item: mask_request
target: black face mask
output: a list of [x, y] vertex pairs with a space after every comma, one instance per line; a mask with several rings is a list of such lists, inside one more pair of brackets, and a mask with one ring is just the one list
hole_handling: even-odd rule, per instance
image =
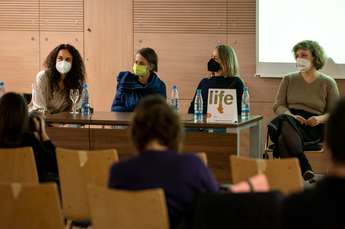
[[221, 68], [220, 64], [212, 58], [208, 61], [208, 71], [213, 72], [218, 72]]

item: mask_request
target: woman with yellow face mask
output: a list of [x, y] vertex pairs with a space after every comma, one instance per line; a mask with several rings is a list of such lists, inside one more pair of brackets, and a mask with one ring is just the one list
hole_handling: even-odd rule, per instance
[[133, 73], [128, 71], [126, 72], [120, 72], [117, 78], [117, 88], [114, 100], [111, 109], [114, 112], [130, 112], [134, 110], [140, 99], [150, 94], [159, 94], [165, 98], [166, 98], [166, 87], [164, 82], [160, 80], [157, 74], [158, 66], [158, 58], [156, 53], [153, 49], [149, 48], [143, 48], [138, 50], [135, 57], [135, 62], [133, 66]]

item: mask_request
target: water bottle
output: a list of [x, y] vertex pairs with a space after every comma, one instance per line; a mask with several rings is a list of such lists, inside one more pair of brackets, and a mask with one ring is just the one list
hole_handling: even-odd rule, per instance
[[5, 85], [3, 81], [0, 81], [0, 97], [5, 94]]
[[202, 122], [203, 120], [203, 100], [202, 96], [201, 89], [197, 89], [196, 94], [196, 95], [194, 103], [194, 121], [197, 122]]
[[177, 86], [175, 85], [173, 85], [171, 95], [171, 105], [178, 113], [179, 109], [179, 94], [177, 88]]
[[250, 114], [250, 105], [249, 96], [248, 87], [244, 87], [242, 98], [241, 109], [241, 119], [244, 120], [249, 118]]
[[90, 113], [89, 97], [87, 85], [86, 83], [83, 83], [82, 87], [81, 102], [81, 114], [84, 115], [90, 115], [91, 111]]

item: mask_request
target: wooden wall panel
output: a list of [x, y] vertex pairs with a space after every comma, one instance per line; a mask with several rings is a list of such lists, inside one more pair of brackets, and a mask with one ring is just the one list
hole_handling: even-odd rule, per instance
[[233, 34], [255, 34], [256, 24], [256, 1], [254, 0], [228, 0], [227, 9], [227, 27], [228, 33]]
[[133, 62], [133, 29], [132, 6], [132, 1], [124, 0], [85, 0], [85, 38], [84, 42], [85, 48], [85, 57], [91, 101], [91, 105], [98, 111], [109, 111], [114, 96], [116, 85], [116, 77], [119, 71], [130, 70]]
[[1, 31], [0, 42], [0, 64], [1, 62], [0, 72], [1, 80], [5, 82], [6, 91], [27, 92], [31, 92], [31, 84], [35, 76], [39, 69], [38, 65], [39, 61], [39, 36], [38, 32], [24, 31]]
[[140, 1], [134, 0], [133, 10], [134, 24], [134, 33], [171, 33], [175, 34], [180, 33], [207, 34], [226, 34], [227, 32], [226, 22], [227, 14], [227, 4], [226, 0], [210, 1], [160, 1], [159, 3], [155, 1]]
[[67, 43], [73, 45], [79, 51], [82, 56], [84, 56], [84, 36], [83, 32], [41, 32], [40, 35], [40, 67], [42, 67], [45, 60], [45, 59], [52, 49], [53, 49], [60, 44], [65, 43]]
[[38, 23], [39, 15], [39, 0], [27, 0], [23, 1], [17, 0], [0, 0], [0, 31], [37, 31], [39, 27], [39, 21]]
[[79, 32], [83, 32], [84, 20], [84, 0], [40, 0], [39, 8], [40, 10], [40, 31], [60, 31], [64, 32], [69, 31]]

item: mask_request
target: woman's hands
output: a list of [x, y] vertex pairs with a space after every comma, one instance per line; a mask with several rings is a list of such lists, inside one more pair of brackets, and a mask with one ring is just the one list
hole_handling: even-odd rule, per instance
[[323, 120], [322, 117], [324, 116], [312, 116], [307, 119], [306, 119], [299, 115], [293, 115], [293, 117], [303, 125], [305, 125], [313, 127], [318, 125], [323, 122], [321, 121]]

